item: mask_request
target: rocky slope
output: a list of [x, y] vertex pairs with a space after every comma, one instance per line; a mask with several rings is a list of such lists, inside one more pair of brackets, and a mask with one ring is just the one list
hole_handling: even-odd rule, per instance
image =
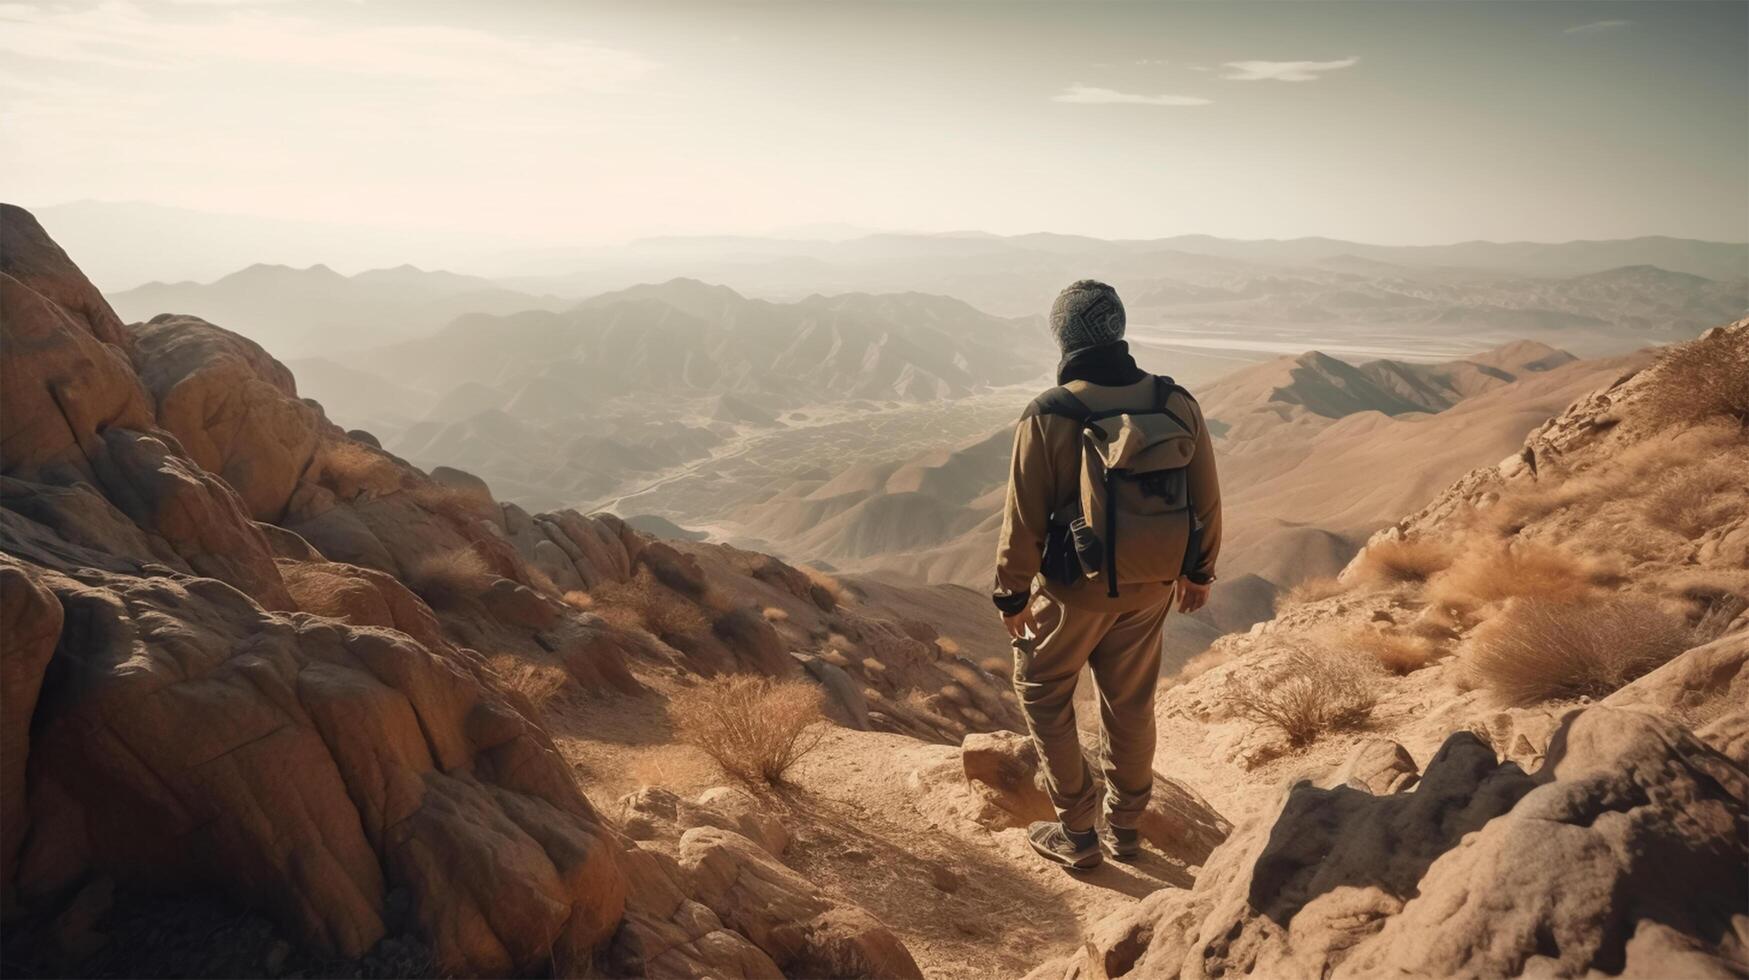
[[[632, 842], [583, 795], [577, 764], [551, 732], [587, 727], [589, 699], [635, 700], [660, 715], [663, 691], [724, 670], [818, 679], [841, 723], [945, 741], [1017, 721], [1005, 687], [920, 622], [888, 615], [773, 559], [717, 547], [660, 545], [610, 518], [522, 511], [459, 470], [424, 472], [341, 430], [299, 394], [290, 373], [255, 343], [194, 317], [169, 315], [126, 326], [26, 211], [0, 210], [0, 297], [4, 315], [0, 575], [4, 580], [4, 897], [9, 971], [261, 973], [286, 969], [483, 975], [590, 972], [733, 975], [915, 973], [902, 943], [851, 903], [801, 897], [755, 921], [736, 916], [736, 876], [771, 863], [737, 838], [691, 849], [671, 861]], [[172, 941], [201, 916], [152, 925], [161, 896], [250, 910], [271, 922], [258, 949]], [[557, 689], [566, 710], [541, 706]]]

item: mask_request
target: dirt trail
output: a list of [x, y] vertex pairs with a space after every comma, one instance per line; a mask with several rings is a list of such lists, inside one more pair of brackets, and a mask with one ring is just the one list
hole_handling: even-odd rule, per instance
[[[1160, 888], [1188, 888], [1194, 881], [1185, 870], [1151, 851], [1135, 864], [1108, 862], [1092, 873], [1074, 874], [1046, 865], [1030, 851], [1021, 828], [994, 831], [932, 811], [919, 794], [920, 779], [958, 767], [959, 747], [925, 743], [903, 735], [833, 728], [819, 748], [796, 767], [790, 787], [764, 798], [792, 835], [782, 861], [837, 899], [863, 906], [896, 932], [929, 977], [976, 979], [1023, 975], [1037, 966], [1042, 950], [1072, 949], [1089, 924]], [[698, 750], [673, 743], [660, 696], [634, 698], [584, 696], [547, 708], [547, 721], [589, 795], [611, 818], [620, 797], [644, 785], [662, 786], [686, 797], [727, 781]], [[644, 678], [656, 687], [663, 679]]]

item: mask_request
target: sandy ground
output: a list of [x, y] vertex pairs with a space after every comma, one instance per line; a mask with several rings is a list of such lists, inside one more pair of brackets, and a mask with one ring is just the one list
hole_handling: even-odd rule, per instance
[[[1024, 975], [1047, 954], [1073, 947], [1090, 923], [1160, 888], [1189, 888], [1192, 872], [1151, 851], [1133, 865], [1109, 861], [1091, 873], [1073, 874], [1045, 863], [1031, 851], [1020, 828], [991, 831], [943, 812], [919, 791], [957, 776], [959, 747], [924, 743], [907, 736], [833, 728], [819, 748], [796, 767], [789, 786], [763, 796], [771, 811], [781, 816], [793, 839], [781, 860], [838, 900], [862, 905], [896, 932], [930, 978], [982, 978]], [[697, 749], [673, 743], [660, 696], [651, 694], [636, 698], [580, 696], [547, 707], [547, 722], [594, 804], [613, 818], [619, 798], [645, 785], [662, 786], [689, 797], [727, 780]], [[645, 677], [646, 682], [660, 688], [664, 679]]]

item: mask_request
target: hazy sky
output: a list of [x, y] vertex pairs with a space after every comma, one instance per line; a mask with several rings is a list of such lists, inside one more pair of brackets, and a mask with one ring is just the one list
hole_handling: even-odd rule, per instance
[[1433, 243], [1475, 238], [1557, 240], [1661, 234], [1741, 241], [1749, 236], [1749, 11], [1745, 3], [822, 3], [743, 4], [185, 0], [178, 2], [0, 2], [0, 195], [35, 206], [88, 198], [141, 201], [225, 212], [389, 226], [546, 244], [602, 242], [659, 233], [761, 233], [825, 223], [912, 230], [1056, 231], [1131, 238], [1198, 232], [1240, 237], [1322, 235], [1385, 243]]

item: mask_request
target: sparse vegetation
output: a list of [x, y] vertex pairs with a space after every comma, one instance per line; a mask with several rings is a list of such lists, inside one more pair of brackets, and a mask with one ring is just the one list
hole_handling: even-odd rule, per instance
[[1687, 466], [1673, 467], [1652, 482], [1646, 491], [1641, 510], [1649, 524], [1675, 532], [1692, 541], [1749, 510], [1749, 480], [1744, 476], [1745, 457], [1741, 454], [1711, 456]]
[[1638, 596], [1614, 596], [1603, 599], [1566, 599], [1528, 598], [1514, 600], [1475, 632], [1465, 658], [1467, 672], [1475, 685], [1488, 689], [1508, 705], [1526, 705], [1553, 699], [1604, 696], [1689, 648], [1697, 638], [1691, 626], [1654, 599]]
[[994, 656], [983, 659], [979, 664], [980, 668], [986, 672], [997, 677], [1005, 677], [1010, 675], [1012, 671], [1012, 663], [1009, 658]]
[[820, 691], [813, 683], [727, 674], [674, 694], [668, 709], [678, 739], [704, 751], [729, 775], [749, 785], [781, 783], [786, 773], [803, 757], [818, 746], [826, 731]]
[[447, 486], [432, 481], [419, 484], [408, 491], [409, 497], [424, 509], [456, 522], [465, 524], [491, 517], [496, 506], [490, 495], [475, 488]]
[[790, 617], [788, 612], [781, 608], [773, 606], [764, 608], [762, 615], [767, 621], [775, 624], [787, 622]]
[[821, 570], [803, 564], [799, 569], [808, 579], [811, 585], [811, 597], [822, 610], [829, 612], [845, 602], [845, 590], [843, 584], [835, 577]]
[[1406, 675], [1429, 665], [1441, 656], [1441, 650], [1427, 639], [1416, 636], [1408, 636], [1376, 629], [1358, 628], [1341, 635], [1337, 642], [1344, 647], [1371, 658], [1385, 671], [1399, 676]]
[[377, 479], [388, 477], [394, 464], [387, 455], [360, 442], [348, 439], [325, 444], [320, 455], [316, 481], [343, 498], [349, 498]]
[[588, 592], [577, 590], [565, 591], [562, 597], [563, 601], [568, 605], [581, 611], [588, 611], [594, 608], [594, 599]]
[[528, 704], [538, 715], [570, 683], [570, 676], [563, 668], [548, 664], [535, 663], [509, 656], [500, 656], [492, 659], [491, 664], [503, 687], [527, 699]]
[[1364, 660], [1316, 647], [1298, 647], [1291, 650], [1278, 668], [1255, 679], [1230, 677], [1226, 691], [1229, 707], [1240, 717], [1279, 729], [1293, 746], [1305, 746], [1330, 731], [1358, 726], [1368, 718], [1378, 699], [1377, 682], [1378, 668]]
[[934, 639], [934, 644], [939, 654], [944, 657], [958, 657], [962, 651], [961, 645], [947, 636], [939, 636]]
[[1597, 561], [1556, 546], [1530, 542], [1492, 543], [1483, 542], [1468, 550], [1430, 584], [1429, 601], [1441, 610], [1467, 611], [1486, 604], [1517, 598], [1531, 598], [1555, 601], [1574, 600], [1585, 596], [1616, 578], [1612, 571]]
[[481, 595], [491, 584], [495, 576], [484, 558], [471, 548], [465, 546], [423, 558], [409, 571], [407, 584], [429, 604], [436, 608], [453, 609]]
[[1645, 398], [1649, 410], [1658, 421], [1667, 424], [1683, 424], [1721, 417], [1734, 420], [1738, 425], [1749, 425], [1749, 329], [1717, 329], [1697, 340], [1667, 349], [1648, 373], [1649, 383]]
[[1453, 559], [1452, 546], [1447, 542], [1423, 536], [1387, 539], [1369, 544], [1361, 553], [1354, 567], [1353, 576], [1360, 581], [1387, 585], [1420, 583], [1448, 567]]

